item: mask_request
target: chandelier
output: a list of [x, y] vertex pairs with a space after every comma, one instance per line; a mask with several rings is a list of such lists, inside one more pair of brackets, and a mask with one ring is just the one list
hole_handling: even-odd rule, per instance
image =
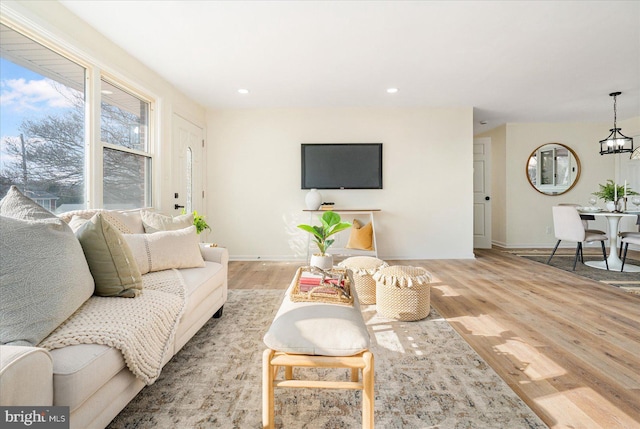
[[600, 155], [629, 152], [633, 152], [633, 139], [624, 135], [620, 132], [622, 128], [618, 128], [616, 123], [617, 117], [616, 97], [622, 93], [620, 92], [615, 92], [608, 94], [614, 98], [614, 127], [610, 131], [610, 135], [606, 138], [600, 141]]

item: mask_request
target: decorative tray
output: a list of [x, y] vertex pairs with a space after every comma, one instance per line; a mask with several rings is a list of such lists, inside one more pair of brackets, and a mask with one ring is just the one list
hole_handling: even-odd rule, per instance
[[336, 304], [348, 305], [352, 306], [354, 300], [351, 290], [352, 278], [351, 271], [347, 269], [336, 268], [326, 271], [319, 271], [310, 267], [299, 267], [293, 280], [293, 286], [290, 291], [289, 296], [292, 302], [312, 302]]

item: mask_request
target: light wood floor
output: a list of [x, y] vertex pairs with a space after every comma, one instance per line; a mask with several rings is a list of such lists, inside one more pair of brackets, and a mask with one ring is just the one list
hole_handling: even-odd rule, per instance
[[[497, 250], [476, 250], [476, 260], [436, 260], [386, 261], [392, 264], [423, 266], [432, 273], [431, 304], [487, 362], [548, 426], [554, 428], [640, 428], [640, 296], [628, 294], [616, 288]], [[238, 262], [230, 262], [229, 288], [286, 289], [300, 263], [288, 262]]]

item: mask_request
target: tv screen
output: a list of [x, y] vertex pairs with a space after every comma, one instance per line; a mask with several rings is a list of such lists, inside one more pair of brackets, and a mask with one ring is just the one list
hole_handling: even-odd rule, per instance
[[301, 144], [301, 175], [302, 189], [382, 189], [382, 143], [354, 143], [350, 144]]

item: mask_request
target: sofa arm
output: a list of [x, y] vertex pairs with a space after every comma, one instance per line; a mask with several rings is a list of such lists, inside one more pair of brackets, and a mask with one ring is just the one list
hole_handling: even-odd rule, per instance
[[53, 406], [53, 365], [52, 358], [48, 351], [42, 348], [34, 347], [1, 345], [0, 350], [0, 406]]
[[224, 266], [228, 265], [229, 258], [228, 249], [221, 247], [211, 247], [211, 244], [200, 243], [201, 252], [204, 259], [206, 261], [216, 262], [221, 264]]

